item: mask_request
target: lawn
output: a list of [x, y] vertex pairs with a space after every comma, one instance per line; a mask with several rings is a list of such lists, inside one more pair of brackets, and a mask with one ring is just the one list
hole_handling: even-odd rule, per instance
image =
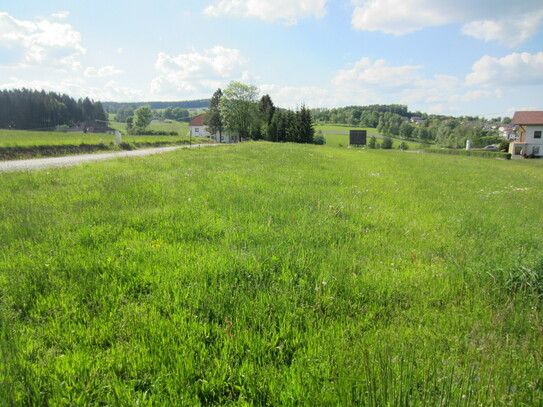
[[510, 161], [323, 146], [251, 142], [214, 148], [182, 150], [158, 156], [131, 158], [44, 171], [0, 174], [0, 233], [0, 404], [9, 405], [418, 405], [447, 406], [543, 404], [543, 336], [541, 303], [543, 295], [543, 166], [532, 166], [530, 161]]

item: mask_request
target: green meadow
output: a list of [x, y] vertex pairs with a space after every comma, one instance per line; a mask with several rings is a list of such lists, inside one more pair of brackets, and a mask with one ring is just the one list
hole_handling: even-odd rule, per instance
[[[22, 147], [45, 146], [77, 145], [84, 144], [107, 144], [115, 142], [115, 135], [111, 134], [102, 134], [34, 131], [0, 129], [0, 147]], [[152, 123], [149, 127], [150, 130], [163, 131], [174, 131], [178, 132], [179, 136], [146, 136], [122, 135], [122, 141], [128, 143], [136, 143], [141, 142], [145, 143], [160, 142], [176, 142], [190, 139], [187, 135], [188, 131], [188, 123], [172, 122], [170, 123]], [[111, 127], [117, 130], [124, 130], [125, 124], [111, 122]]]
[[124, 159], [44, 171], [0, 174], [0, 342], [0, 405], [45, 406], [151, 405], [388, 406], [534, 406], [543, 404], [543, 210], [543, 166], [529, 160], [510, 161], [392, 151], [251, 142], [203, 149], [183, 149], [163, 155]]
[[[321, 131], [325, 137], [327, 146], [340, 147], [349, 147], [349, 130], [367, 130], [367, 141], [370, 137], [375, 136], [378, 144], [382, 141], [383, 136], [378, 133], [376, 128], [341, 125], [319, 125], [315, 126], [315, 132]], [[397, 139], [393, 139], [393, 149], [399, 148], [401, 142], [405, 142], [410, 150], [418, 150], [423, 148], [421, 143]]]

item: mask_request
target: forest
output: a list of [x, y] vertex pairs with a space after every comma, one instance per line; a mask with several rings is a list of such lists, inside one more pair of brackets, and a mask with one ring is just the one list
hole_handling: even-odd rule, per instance
[[60, 126], [70, 126], [80, 122], [89, 121], [106, 121], [107, 117], [100, 101], [95, 102], [87, 97], [83, 99], [76, 100], [65, 94], [26, 89], [0, 90], [0, 128], [24, 130], [53, 130]]

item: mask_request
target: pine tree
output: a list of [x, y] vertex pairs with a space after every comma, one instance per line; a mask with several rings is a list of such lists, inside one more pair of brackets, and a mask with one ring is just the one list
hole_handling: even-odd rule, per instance
[[204, 121], [208, 128], [209, 133], [213, 135], [219, 133], [219, 140], [221, 140], [224, 126], [222, 116], [219, 107], [220, 101], [223, 96], [221, 89], [219, 88], [213, 95], [210, 101], [210, 104], [205, 116]]

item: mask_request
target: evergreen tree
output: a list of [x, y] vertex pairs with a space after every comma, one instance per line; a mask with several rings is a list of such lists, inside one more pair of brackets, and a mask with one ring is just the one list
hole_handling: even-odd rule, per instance
[[210, 101], [209, 109], [206, 113], [204, 121], [208, 128], [209, 134], [219, 134], [219, 141], [222, 137], [223, 130], [224, 126], [223, 121], [219, 107], [220, 101], [223, 96], [221, 89], [219, 88], [213, 95]]

